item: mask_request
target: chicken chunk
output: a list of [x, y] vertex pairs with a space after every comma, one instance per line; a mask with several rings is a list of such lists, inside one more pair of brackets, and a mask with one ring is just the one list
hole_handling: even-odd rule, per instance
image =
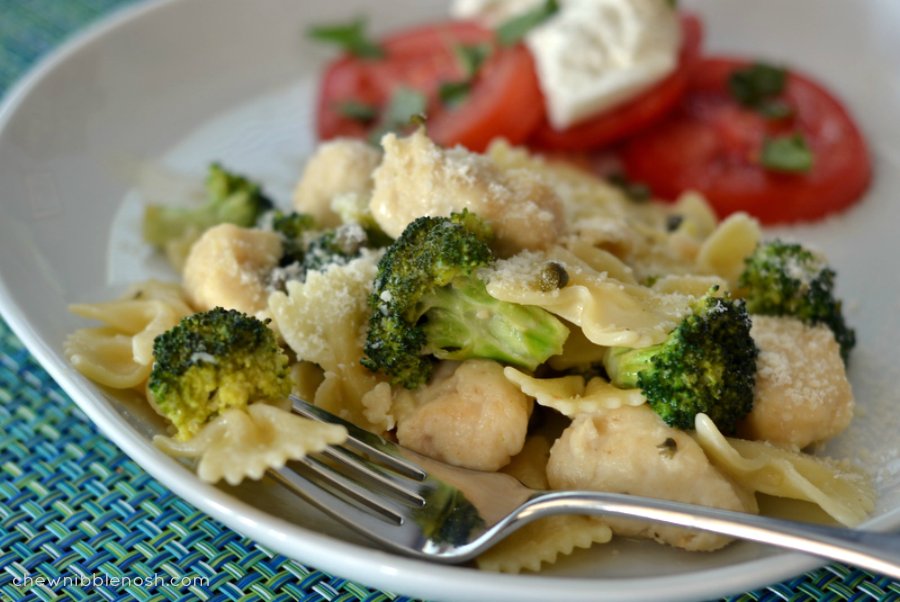
[[[639, 495], [743, 512], [758, 512], [755, 498], [712, 465], [698, 444], [685, 432], [669, 427], [645, 404], [578, 416], [552, 447], [547, 469], [550, 486], [554, 489], [594, 490]], [[686, 550], [715, 550], [731, 541], [723, 536], [627, 519], [603, 518], [615, 533], [626, 536], [648, 537]]]
[[267, 307], [267, 296], [265, 278], [278, 263], [282, 253], [282, 245], [279, 235], [271, 231], [243, 228], [230, 224], [222, 224], [208, 229], [193, 246], [186, 260], [183, 277], [184, 289], [190, 303], [196, 310], [205, 311], [218, 306], [227, 309], [234, 309], [253, 316]]
[[372, 189], [372, 173], [381, 161], [381, 152], [362, 141], [353, 139], [336, 139], [322, 144], [306, 165], [303, 176], [294, 192], [293, 207], [297, 212], [312, 215], [321, 228], [332, 228], [341, 225], [341, 219], [331, 206], [336, 196], [350, 194], [368, 195]]
[[394, 402], [397, 419], [397, 438], [400, 444], [420, 453], [457, 466], [489, 471], [495, 471], [506, 465], [523, 447], [533, 401], [504, 377], [502, 365], [491, 360], [475, 359], [462, 362], [444, 362], [438, 367], [429, 383], [413, 391], [402, 391]]
[[760, 350], [753, 409], [738, 426], [738, 434], [741, 438], [766, 441], [799, 449], [814, 443], [826, 441], [842, 432], [851, 422], [855, 403], [850, 383], [847, 379], [840, 349], [831, 330], [824, 325], [809, 326], [796, 319], [785, 317], [753, 316], [751, 334]]
[[472, 153], [462, 148], [442, 149], [427, 138], [423, 130], [401, 140], [391, 133], [381, 140], [386, 153], [382, 162], [374, 174], [374, 188], [370, 206], [373, 217], [386, 233], [396, 239], [410, 222], [421, 216], [444, 216], [467, 209], [490, 223], [495, 232], [494, 250], [502, 257], [510, 256], [524, 249], [537, 250], [546, 249], [556, 242], [564, 227], [564, 210], [561, 200], [550, 186], [526, 169], [501, 169], [489, 157]]

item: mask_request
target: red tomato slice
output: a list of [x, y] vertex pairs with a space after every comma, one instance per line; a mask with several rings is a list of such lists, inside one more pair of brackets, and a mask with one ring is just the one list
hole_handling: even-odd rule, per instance
[[387, 55], [381, 59], [361, 59], [346, 55], [327, 66], [322, 83], [317, 110], [317, 134], [324, 140], [341, 136], [364, 137], [376, 126], [343, 115], [337, 108], [349, 101], [384, 110], [397, 87], [408, 87], [423, 93], [427, 99], [427, 131], [433, 140], [446, 146], [461, 144], [474, 151], [483, 151], [493, 138], [502, 136], [514, 144], [522, 143], [544, 117], [543, 101], [530, 53], [521, 45], [509, 48], [495, 47], [491, 56], [481, 68], [467, 98], [456, 106], [445, 106], [440, 100], [438, 92], [442, 83], [461, 81], [465, 78], [454, 52], [456, 45], [494, 44], [494, 33], [471, 22], [448, 22], [407, 31], [389, 37], [381, 43]]
[[[766, 119], [756, 111], [739, 105], [730, 95], [727, 83], [731, 72], [750, 66], [750, 61], [725, 58], [707, 58], [700, 63], [677, 112], [664, 123], [629, 140], [621, 151], [626, 172], [632, 180], [645, 182], [660, 198], [673, 199], [688, 189], [703, 193], [721, 217], [740, 211], [748, 212], [767, 224], [814, 220], [844, 208], [860, 198], [870, 182], [872, 169], [865, 141], [850, 115], [831, 94], [809, 79], [790, 70], [781, 97], [793, 110], [793, 117], [779, 120]], [[804, 173], [780, 173], [760, 166], [759, 157], [765, 138], [800, 133], [814, 156], [813, 168]]]
[[543, 149], [567, 151], [584, 151], [596, 149], [618, 141], [659, 121], [675, 108], [685, 91], [692, 71], [699, 59], [703, 34], [701, 21], [695, 16], [687, 14], [682, 16], [683, 42], [677, 69], [641, 96], [587, 121], [564, 130], [554, 130], [545, 119], [529, 141], [529, 145]]

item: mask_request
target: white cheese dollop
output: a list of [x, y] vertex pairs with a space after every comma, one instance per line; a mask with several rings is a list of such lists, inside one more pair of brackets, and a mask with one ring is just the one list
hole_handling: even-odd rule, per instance
[[[677, 12], [668, 0], [560, 0], [560, 11], [527, 34], [525, 42], [533, 55], [551, 126], [556, 129], [566, 129], [636, 97], [664, 78], [676, 68], [681, 44], [681, 28]], [[488, 26], [495, 26], [516, 15], [539, 6], [542, 2], [533, 0], [458, 0], [451, 9], [453, 17], [475, 19]]]

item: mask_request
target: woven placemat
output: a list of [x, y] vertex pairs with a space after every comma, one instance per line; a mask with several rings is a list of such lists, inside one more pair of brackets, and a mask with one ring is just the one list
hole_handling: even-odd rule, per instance
[[[5, 602], [58, 601], [238, 601], [371, 602], [412, 600], [368, 588], [286, 558], [240, 535], [178, 498], [146, 473], [100, 433], [43, 370], [0, 319], [0, 599]], [[134, 0], [0, 0], [0, 95], [40, 57], [87, 23]], [[730, 602], [900, 601], [900, 585], [890, 579], [842, 565], [833, 565], [782, 583], [726, 599]]]

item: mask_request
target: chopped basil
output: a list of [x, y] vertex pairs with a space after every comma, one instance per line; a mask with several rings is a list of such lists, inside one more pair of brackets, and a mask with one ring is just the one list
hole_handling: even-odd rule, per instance
[[457, 106], [463, 103], [468, 97], [474, 82], [482, 65], [489, 57], [493, 50], [491, 44], [481, 44], [479, 45], [460, 45], [454, 46], [453, 51], [464, 77], [461, 81], [444, 82], [440, 85], [438, 93], [442, 104], [449, 106]]
[[411, 125], [423, 125], [425, 112], [427, 107], [427, 99], [423, 94], [411, 88], [405, 87], [399, 87], [394, 91], [388, 104], [384, 111], [382, 122], [369, 136], [369, 140], [373, 145], [378, 145], [383, 135], [389, 132], [401, 131]]
[[423, 94], [411, 88], [405, 87], [399, 87], [393, 92], [385, 113], [385, 121], [389, 123], [401, 126], [406, 126], [410, 121], [413, 116], [424, 114], [427, 107], [427, 99]]
[[383, 57], [385, 53], [383, 48], [368, 38], [365, 32], [366, 22], [365, 18], [359, 18], [348, 24], [328, 26], [318, 26], [310, 28], [308, 32], [309, 37], [319, 41], [338, 45], [347, 52], [357, 57], [371, 59]]
[[339, 104], [335, 109], [338, 113], [344, 116], [355, 120], [365, 124], [373, 122], [379, 117], [379, 111], [377, 107], [354, 101], [347, 101]]
[[496, 31], [497, 38], [500, 44], [504, 46], [512, 46], [521, 40], [528, 32], [542, 23], [557, 12], [560, 9], [557, 0], [546, 0], [541, 6], [509, 20], [498, 27]]
[[802, 173], [807, 172], [812, 168], [814, 160], [813, 154], [800, 134], [793, 134], [764, 140], [760, 161], [763, 166], [773, 171], [793, 173]]
[[491, 55], [493, 49], [490, 44], [480, 44], [478, 45], [457, 45], [453, 47], [454, 54], [465, 78], [470, 79], [476, 77], [481, 67]]
[[774, 98], [783, 92], [788, 72], [783, 68], [761, 63], [756, 63], [745, 69], [735, 70], [729, 77], [728, 86], [731, 94], [740, 104], [757, 110], [766, 117], [775, 118], [786, 117], [792, 113], [791, 107], [784, 101]]
[[461, 81], [459, 82], [445, 82], [440, 85], [439, 92], [439, 97], [442, 103], [449, 106], [455, 106], [464, 102], [468, 97], [472, 84], [468, 81]]

